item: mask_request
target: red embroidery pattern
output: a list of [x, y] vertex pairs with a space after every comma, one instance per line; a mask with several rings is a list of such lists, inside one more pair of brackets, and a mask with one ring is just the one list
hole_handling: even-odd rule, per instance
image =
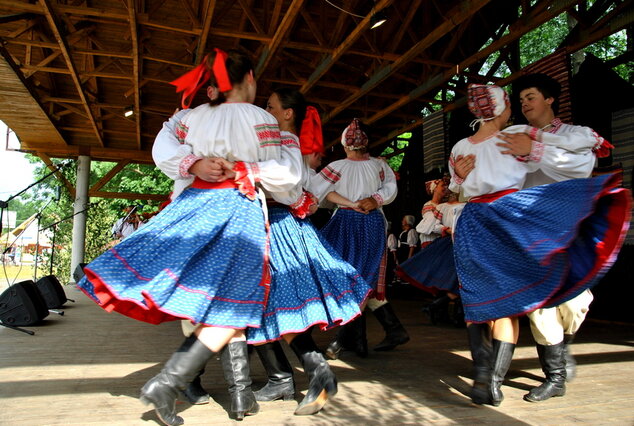
[[281, 145], [281, 137], [279, 129], [276, 124], [260, 124], [255, 126], [256, 135], [260, 143], [260, 147], [279, 146]]
[[181, 177], [185, 178], [189, 178], [193, 176], [193, 175], [189, 173], [189, 169], [191, 168], [193, 164], [203, 158], [193, 155], [194, 154], [189, 154], [180, 162], [179, 167], [179, 173]]
[[381, 170], [379, 174], [379, 177], [381, 181], [384, 181], [385, 177], [385, 173], [384, 170]]
[[377, 202], [379, 206], [382, 206], [384, 202], [384, 200], [381, 196], [380, 194], [376, 193], [371, 196], [377, 201]]
[[175, 131], [176, 136], [181, 145], [185, 143], [185, 139], [188, 133], [189, 127], [181, 121], [179, 121], [176, 126]]
[[324, 179], [332, 184], [333, 184], [339, 181], [341, 177], [341, 174], [333, 168], [330, 166], [326, 166], [320, 173], [323, 179]]
[[283, 146], [300, 149], [300, 147], [299, 143], [296, 139], [292, 138], [282, 138], [281, 143]]

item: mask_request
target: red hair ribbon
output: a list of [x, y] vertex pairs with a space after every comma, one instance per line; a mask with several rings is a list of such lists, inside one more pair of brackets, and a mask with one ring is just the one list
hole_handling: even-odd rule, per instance
[[219, 92], [225, 92], [231, 90], [232, 86], [229, 79], [225, 64], [226, 58], [228, 57], [227, 53], [219, 49], [215, 48], [216, 55], [211, 71], [207, 65], [209, 54], [205, 56], [202, 62], [196, 67], [170, 83], [176, 87], [176, 92], [183, 92], [182, 103], [183, 108], [189, 108], [192, 100], [200, 88], [204, 86], [210, 78], [212, 71], [217, 81]]
[[216, 55], [212, 68], [217, 84], [218, 89], [221, 93], [226, 92], [232, 89], [232, 85], [230, 81], [226, 66], [226, 60], [228, 57], [227, 53], [217, 48], [214, 48]]
[[323, 145], [323, 137], [320, 118], [317, 110], [312, 106], [307, 106], [305, 117], [302, 123], [299, 137], [301, 153], [302, 155], [306, 155], [316, 153], [323, 153], [324, 150]]

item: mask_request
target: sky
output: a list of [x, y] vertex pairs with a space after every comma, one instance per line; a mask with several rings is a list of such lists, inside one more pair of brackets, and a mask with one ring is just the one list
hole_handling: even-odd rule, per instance
[[[0, 200], [5, 201], [9, 198], [27, 187], [36, 180], [33, 176], [35, 165], [28, 162], [23, 153], [6, 150], [7, 146], [7, 126], [0, 120]], [[9, 149], [19, 148], [19, 143], [15, 135], [11, 132], [8, 143]]]

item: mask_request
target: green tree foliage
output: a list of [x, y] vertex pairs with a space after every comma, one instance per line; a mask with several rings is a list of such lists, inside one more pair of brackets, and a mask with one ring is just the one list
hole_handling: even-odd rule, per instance
[[[41, 212], [40, 228], [44, 229], [50, 239], [54, 241], [54, 250], [42, 253], [38, 261], [38, 276], [46, 275], [51, 272], [51, 257], [52, 259], [52, 273], [58, 277], [62, 283], [70, 280], [70, 265], [72, 246], [73, 208], [74, 199], [65, 187], [55, 177], [50, 177], [21, 196], [26, 203]], [[122, 214], [122, 209], [128, 205], [138, 205], [138, 212], [152, 212], [157, 210], [159, 202], [136, 200], [91, 198], [89, 203], [86, 227], [85, 261], [89, 262], [108, 248], [112, 242], [111, 227]], [[120, 171], [102, 190], [108, 192], [131, 193], [146, 193], [166, 195], [171, 191], [172, 181], [161, 173], [155, 166], [130, 164]], [[90, 185], [92, 185], [113, 167], [115, 163], [101, 162], [91, 162]], [[66, 164], [60, 171], [69, 182], [76, 183], [76, 161], [70, 160], [54, 161], [55, 165]], [[37, 180], [51, 172], [37, 157], [30, 157], [30, 161], [37, 164], [34, 180]], [[59, 201], [57, 197], [57, 187], [61, 188]]]

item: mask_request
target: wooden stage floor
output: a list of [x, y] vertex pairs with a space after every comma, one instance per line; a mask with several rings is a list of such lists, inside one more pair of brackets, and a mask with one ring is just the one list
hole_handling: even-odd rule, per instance
[[[246, 425], [298, 425], [493, 424], [518, 425], [571, 424], [572, 423], [634, 425], [634, 326], [587, 321], [578, 335], [573, 351], [579, 364], [577, 378], [569, 384], [567, 396], [536, 404], [523, 401], [522, 396], [531, 388], [539, 384], [542, 376], [529, 329], [523, 323], [522, 336], [503, 389], [506, 399], [499, 408], [473, 405], [467, 396], [470, 385], [470, 361], [465, 330], [451, 325], [432, 325], [420, 311], [423, 301], [418, 297], [394, 299], [393, 304], [412, 338], [410, 342], [390, 352], [372, 352], [366, 360], [347, 352], [331, 365], [339, 380], [339, 392], [317, 416], [295, 417], [293, 411], [306, 390], [307, 381], [296, 358], [286, 346], [287, 353], [296, 371], [297, 401], [262, 403], [260, 413], [242, 421]], [[117, 314], [107, 314], [73, 287], [66, 287], [67, 296], [77, 303], [68, 303], [63, 316], [50, 314], [41, 325], [26, 328], [36, 332], [32, 336], [0, 326], [0, 425], [153, 425], [158, 423], [154, 411], [137, 400], [140, 387], [157, 371], [182, 340], [179, 323], [170, 323], [156, 326], [140, 323]], [[233, 424], [227, 413], [229, 399], [218, 361], [211, 360], [202, 381], [215, 400], [209, 405], [193, 406], [183, 402], [176, 407], [187, 424]], [[371, 346], [381, 340], [383, 334], [377, 321], [368, 314], [368, 333]], [[256, 389], [265, 382], [265, 373], [256, 355], [252, 356], [252, 375]], [[319, 345], [324, 348], [335, 332], [313, 333]]]

